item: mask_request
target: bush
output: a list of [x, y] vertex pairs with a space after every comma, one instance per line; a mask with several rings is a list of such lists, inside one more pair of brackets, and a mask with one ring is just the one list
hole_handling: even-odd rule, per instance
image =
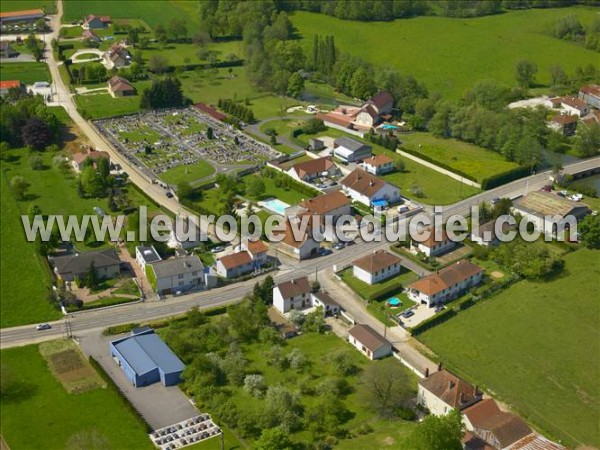
[[249, 374], [244, 379], [244, 390], [254, 397], [259, 398], [263, 398], [266, 391], [266, 384], [263, 376], [259, 374]]
[[[312, 118], [302, 124], [301, 130], [303, 133], [308, 135], [317, 134], [318, 132], [328, 130], [324, 123], [322, 119]], [[293, 136], [296, 137], [298, 136]]]
[[522, 166], [500, 173], [484, 179], [481, 183], [481, 188], [484, 190], [488, 190], [510, 182], [527, 176], [531, 173], [532, 168], [529, 166]]
[[103, 335], [115, 335], [125, 333], [140, 327], [140, 323], [128, 323], [126, 324], [119, 325], [113, 326], [111, 326], [107, 328], [103, 331]]

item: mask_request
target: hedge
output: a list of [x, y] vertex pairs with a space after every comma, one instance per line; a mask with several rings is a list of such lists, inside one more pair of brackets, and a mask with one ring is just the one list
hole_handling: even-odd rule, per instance
[[444, 163], [434, 159], [427, 155], [419, 152], [415, 150], [406, 148], [404, 147], [400, 147], [400, 150], [415, 156], [426, 161], [436, 165], [437, 166], [452, 172], [462, 177], [475, 182], [478, 182], [478, 180], [472, 176], [465, 173]]
[[103, 335], [115, 335], [125, 333], [140, 327], [140, 323], [127, 323], [121, 325], [111, 326], [107, 328], [103, 331]]
[[368, 301], [375, 301], [384, 299], [388, 298], [390, 294], [398, 292], [403, 287], [401, 283], [391, 285], [376, 291], [367, 298]]
[[519, 166], [519, 167], [491, 176], [482, 180], [481, 185], [482, 190], [488, 190], [510, 182], [524, 177], [530, 175], [532, 170], [532, 166]]
[[107, 384], [107, 388], [115, 392], [119, 397], [122, 401], [126, 408], [130, 410], [133, 415], [146, 431], [146, 433], [150, 433], [153, 429], [139, 412], [138, 410], [134, 408], [122, 391], [114, 381], [105, 371], [103, 367], [91, 356], [89, 356], [89, 362], [92, 367], [96, 370], [101, 377]]
[[435, 326], [444, 322], [455, 316], [458, 313], [452, 308], [447, 308], [439, 313], [428, 319], [427, 319], [411, 329], [411, 335], [416, 336]]

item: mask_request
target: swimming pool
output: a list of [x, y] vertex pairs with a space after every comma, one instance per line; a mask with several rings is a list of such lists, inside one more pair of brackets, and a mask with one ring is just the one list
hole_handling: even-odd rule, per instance
[[389, 306], [394, 307], [400, 306], [402, 304], [401, 300], [395, 297], [388, 299], [387, 302]]
[[384, 124], [380, 127], [383, 129], [388, 130], [394, 130], [399, 128], [398, 126], [388, 124]]
[[273, 212], [277, 214], [284, 215], [285, 211], [290, 205], [277, 199], [272, 199], [268, 200], [259, 202], [259, 205], [271, 212]]

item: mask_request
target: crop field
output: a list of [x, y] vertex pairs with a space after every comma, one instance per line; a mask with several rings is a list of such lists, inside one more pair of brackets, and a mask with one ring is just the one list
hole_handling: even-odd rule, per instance
[[0, 78], [2, 81], [9, 80], [18, 80], [25, 84], [32, 84], [37, 81], [51, 81], [51, 79], [48, 66], [44, 63], [27, 62], [29, 63], [6, 63], [0, 65]]
[[25, 10], [32, 9], [37, 9], [39, 8], [44, 10], [46, 14], [52, 14], [56, 12], [56, 0], [3, 0], [0, 4], [0, 11], [5, 12]]
[[492, 298], [427, 331], [418, 337], [448, 366], [474, 383], [484, 387], [513, 407], [542, 431], [560, 439], [571, 448], [584, 444], [594, 447], [600, 446], [600, 391], [600, 342], [598, 297], [600, 274], [600, 251], [581, 249], [564, 256], [566, 264], [564, 274], [548, 282], [520, 281]]
[[471, 176], [479, 182], [493, 175], [518, 167], [517, 163], [506, 161], [504, 157], [498, 153], [464, 142], [453, 139], [444, 139], [438, 138], [428, 133], [401, 134], [401, 146], [428, 156], [434, 160], [444, 164], [449, 167]]
[[356, 22], [338, 19], [322, 14], [295, 11], [291, 18], [302, 38], [305, 51], [310, 55], [314, 35], [334, 35], [336, 46], [342, 50], [380, 66], [392, 66], [402, 73], [412, 75], [418, 80], [425, 83], [430, 92], [440, 92], [443, 96], [455, 99], [460, 97], [475, 81], [483, 79], [495, 79], [511, 86], [516, 85], [514, 74], [516, 63], [522, 59], [531, 59], [539, 66], [538, 83], [550, 84], [549, 66], [558, 63], [570, 73], [577, 67], [599, 61], [596, 53], [577, 44], [554, 38], [543, 33], [547, 24], [570, 14], [576, 14], [582, 23], [589, 24], [598, 10], [591, 7], [574, 7], [553, 9], [533, 9], [471, 19], [435, 17], [421, 17], [384, 22]]

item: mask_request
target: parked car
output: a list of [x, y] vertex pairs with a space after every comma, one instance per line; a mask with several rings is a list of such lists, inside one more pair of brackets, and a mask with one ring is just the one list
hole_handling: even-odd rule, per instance
[[401, 316], [404, 318], [409, 318], [413, 316], [414, 314], [414, 312], [413, 311], [409, 309], [402, 313]]
[[168, 198], [173, 198], [174, 196], [172, 192], [167, 192], [166, 195]]
[[225, 249], [224, 248], [223, 246], [218, 246], [214, 247], [210, 250], [213, 254], [221, 252]]
[[36, 330], [40, 331], [45, 330], [51, 329], [51, 325], [47, 323], [43, 323], [36, 326]]
[[340, 250], [344, 248], [345, 248], [346, 244], [342, 242], [338, 242], [334, 247], [335, 250]]
[[326, 256], [332, 253], [332, 250], [327, 248], [321, 248], [318, 250], [318, 254], [321, 256]]
[[437, 307], [436, 305], [435, 311], [436, 313], [440, 312], [446, 308], [442, 305], [438, 305]]
[[540, 190], [546, 192], [551, 192], [552, 190], [552, 185], [547, 185], [543, 186]]
[[498, 203], [499, 201], [500, 203], [500, 198], [498, 197], [494, 197], [490, 202], [491, 205], [494, 205]]

